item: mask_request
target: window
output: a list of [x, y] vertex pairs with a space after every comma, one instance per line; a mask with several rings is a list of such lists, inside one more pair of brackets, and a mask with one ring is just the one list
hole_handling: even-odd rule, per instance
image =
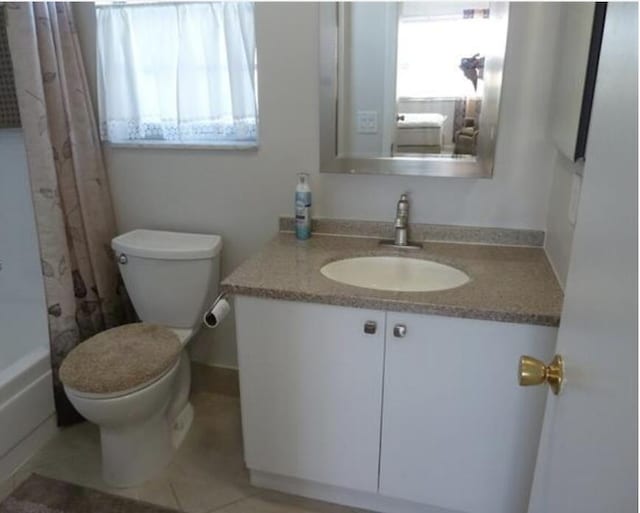
[[239, 145], [255, 146], [257, 142], [257, 77], [253, 3], [233, 2], [190, 2], [162, 3], [129, 2], [125, 3], [97, 3], [98, 87], [101, 139], [115, 143], [155, 142], [168, 144]]
[[[470, 98], [482, 98], [483, 81], [477, 81], [477, 89], [460, 69], [461, 59], [485, 55], [487, 43], [492, 37], [489, 16], [489, 9], [463, 9], [459, 3], [446, 4], [442, 7], [435, 3], [424, 3], [423, 11], [436, 10], [437, 7], [446, 12], [407, 14], [400, 15], [398, 30], [398, 53], [397, 98], [449, 98], [453, 97]], [[417, 9], [411, 4], [407, 7]]]

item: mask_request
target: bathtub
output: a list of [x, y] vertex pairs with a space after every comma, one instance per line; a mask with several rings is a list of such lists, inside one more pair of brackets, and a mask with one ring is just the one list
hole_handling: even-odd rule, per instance
[[0, 481], [7, 477], [16, 467], [33, 454], [56, 430], [55, 424], [46, 307], [36, 231], [22, 133], [18, 130], [0, 130], [0, 421]]
[[54, 410], [49, 350], [45, 347], [41, 347], [22, 357], [0, 372], [0, 482], [4, 481], [25, 461], [30, 457], [57, 432]]

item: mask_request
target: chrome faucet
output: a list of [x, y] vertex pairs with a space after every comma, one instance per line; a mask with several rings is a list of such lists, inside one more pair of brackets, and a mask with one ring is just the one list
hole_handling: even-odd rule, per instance
[[402, 194], [397, 204], [396, 217], [394, 224], [395, 233], [394, 240], [394, 246], [408, 246], [408, 225], [409, 203], [407, 194]]
[[396, 217], [394, 223], [394, 240], [382, 241], [381, 244], [388, 245], [400, 248], [407, 248], [412, 249], [421, 248], [423, 245], [416, 243], [410, 243], [408, 235], [409, 225], [409, 203], [408, 196], [406, 193], [401, 195], [400, 199], [397, 204]]

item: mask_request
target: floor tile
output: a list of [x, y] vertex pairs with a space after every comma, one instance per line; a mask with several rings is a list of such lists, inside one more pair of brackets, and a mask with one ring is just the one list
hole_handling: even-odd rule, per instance
[[1, 482], [0, 483], [0, 502], [6, 498], [13, 490], [13, 480], [14, 479], [10, 478], [6, 480]]
[[14, 473], [12, 477], [12, 482], [13, 488], [14, 490], [18, 488], [29, 476], [31, 472], [23, 474], [22, 475]]
[[189, 481], [206, 482], [212, 477], [229, 479], [237, 484], [238, 480], [249, 483], [242, 453], [241, 425], [238, 399], [210, 394], [200, 394], [193, 399], [195, 414], [194, 423], [183, 444], [177, 452], [167, 470], [170, 478], [181, 479], [188, 475]]
[[238, 398], [223, 395], [200, 393], [192, 398], [195, 411], [194, 425], [181, 447], [174, 457], [165, 474], [169, 478], [181, 509], [189, 513], [206, 513], [259, 492], [249, 484], [248, 472], [245, 467], [242, 454], [241, 424]]
[[46, 476], [66, 480], [87, 486], [101, 481], [100, 468], [100, 457], [99, 434], [97, 427], [88, 423], [82, 423], [62, 430], [33, 457], [19, 468], [14, 474], [14, 479], [21, 482], [32, 473], [39, 473]]
[[[194, 422], [182, 445], [176, 452], [170, 464], [159, 475], [140, 486], [123, 489], [111, 488], [102, 481], [99, 430], [95, 425], [84, 423], [64, 429], [13, 475], [13, 486], [24, 481], [32, 472], [116, 495], [139, 500], [189, 513], [207, 513], [215, 511], [225, 513], [346, 513], [354, 510], [330, 504], [263, 490], [251, 486], [244, 462], [239, 398], [233, 392], [233, 373], [212, 378], [203, 372], [199, 379], [204, 383], [190, 398], [194, 408]], [[225, 393], [211, 393], [217, 378], [224, 383]], [[0, 486], [0, 497], [8, 488]]]
[[248, 482], [235, 481], [219, 477], [210, 477], [208, 482], [198, 481], [193, 481], [188, 479], [172, 480], [171, 484], [177, 498], [180, 509], [187, 513], [207, 513], [258, 493], [258, 490], [250, 486]]
[[133, 498], [154, 504], [178, 510], [179, 506], [176, 496], [168, 479], [162, 477], [150, 481], [138, 487], [131, 489], [122, 489], [115, 492], [123, 495], [133, 493]]
[[101, 467], [99, 451], [80, 450], [71, 452], [67, 455], [53, 458], [49, 455], [45, 457], [38, 457], [19, 468], [14, 475], [15, 481], [24, 481], [30, 474], [35, 473], [48, 477], [65, 481], [92, 488], [99, 488], [104, 485], [101, 474]]
[[357, 511], [343, 506], [270, 491], [264, 491], [259, 494], [232, 504], [215, 512], [217, 513], [347, 513]]

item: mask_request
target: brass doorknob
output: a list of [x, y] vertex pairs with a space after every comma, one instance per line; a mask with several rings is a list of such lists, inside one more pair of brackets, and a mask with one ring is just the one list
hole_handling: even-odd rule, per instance
[[535, 358], [528, 356], [521, 356], [519, 363], [519, 369], [518, 373], [520, 386], [530, 386], [542, 384], [546, 382], [550, 387], [554, 394], [558, 395], [561, 391], [564, 379], [564, 364], [561, 355], [555, 355], [552, 361], [547, 366], [543, 362]]

